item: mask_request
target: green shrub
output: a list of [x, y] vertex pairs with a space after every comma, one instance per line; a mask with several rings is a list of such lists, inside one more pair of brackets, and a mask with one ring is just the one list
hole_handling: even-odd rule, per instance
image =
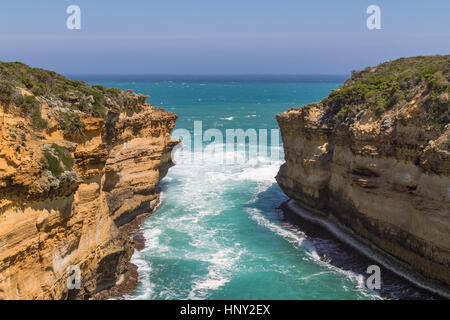
[[31, 115], [32, 123], [32, 124], [35, 129], [42, 130], [48, 127], [48, 122], [47, 120], [42, 118], [41, 112], [39, 108], [35, 108]]
[[74, 163], [74, 159], [72, 157], [71, 153], [65, 148], [53, 143], [48, 149], [48, 145], [46, 145], [43, 153], [44, 157], [43, 161], [47, 169], [51, 172], [53, 176], [58, 178], [65, 171], [71, 171], [73, 167]]
[[31, 70], [30, 72], [34, 78], [35, 78], [36, 82], [40, 83], [44, 85], [49, 82], [57, 75], [55, 72], [49, 71], [39, 68], [31, 68]]
[[40, 83], [36, 83], [31, 90], [34, 95], [37, 96], [42, 96], [46, 94], [47, 90], [44, 84]]
[[8, 105], [12, 102], [12, 98], [14, 93], [14, 87], [10, 84], [6, 82], [0, 82], [0, 102], [4, 103]]
[[103, 86], [96, 84], [97, 85], [93, 85], [92, 88], [98, 90], [102, 92], [105, 92], [107, 89]]
[[39, 102], [38, 101], [34, 96], [30, 95], [31, 96], [27, 96], [17, 95], [13, 100], [15, 104], [19, 107], [24, 114], [31, 114], [34, 110], [40, 106]]
[[30, 79], [26, 78], [22, 78], [21, 81], [24, 84], [27, 89], [31, 89], [34, 85], [34, 84]]
[[83, 135], [84, 127], [80, 117], [77, 113], [73, 112], [60, 112], [57, 117], [57, 120], [61, 129], [72, 135]]
[[104, 105], [104, 101], [105, 99], [103, 94], [97, 91], [92, 91], [91, 94], [94, 98], [94, 102], [90, 113], [95, 117], [98, 117], [103, 118], [106, 114], [106, 109]]
[[106, 92], [114, 96], [119, 96], [121, 91], [119, 90], [121, 89], [115, 88], [109, 88], [105, 91], [108, 91]]
[[74, 160], [69, 151], [64, 147], [62, 147], [54, 143], [51, 146], [55, 152], [58, 157], [64, 165], [66, 170], [72, 170], [74, 164]]
[[343, 107], [342, 108], [338, 113], [338, 115], [337, 113], [339, 119], [344, 119], [346, 116], [353, 108], [351, 105], [347, 105]]
[[39, 102], [37, 100], [35, 97], [35, 96], [32, 95], [28, 95], [24, 97], [24, 103], [29, 105], [33, 105]]
[[59, 177], [63, 171], [62, 167], [61, 167], [59, 159], [54, 156], [48, 151], [44, 151], [44, 157], [47, 169], [51, 172], [54, 177]]
[[102, 105], [96, 103], [94, 104], [93, 104], [91, 112], [92, 116], [100, 118], [104, 118], [106, 115], [106, 107], [105, 107]]
[[68, 97], [67, 96], [66, 92], [64, 91], [58, 93], [59, 98], [63, 100], [67, 100]]

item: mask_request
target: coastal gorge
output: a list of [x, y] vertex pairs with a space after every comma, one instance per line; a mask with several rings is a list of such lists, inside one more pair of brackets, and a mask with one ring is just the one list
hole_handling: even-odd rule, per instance
[[[200, 78], [106, 77], [95, 85], [68, 79], [56, 73], [14, 62], [0, 64], [0, 299], [261, 299], [325, 299], [434, 298], [429, 291], [450, 298], [450, 127], [449, 123], [450, 59], [449, 55], [404, 58], [353, 72], [350, 78], [291, 79], [263, 81], [253, 78]], [[175, 127], [190, 128], [194, 119], [201, 119], [204, 129], [233, 128], [276, 128], [277, 115], [283, 143], [272, 148], [281, 158], [258, 157], [258, 161], [223, 165], [216, 160], [227, 155], [226, 150], [202, 149], [203, 163], [189, 161], [195, 154], [187, 150], [160, 185], [173, 164], [172, 154], [179, 142]], [[380, 264], [397, 273], [396, 278], [383, 272], [383, 290], [367, 290], [358, 278], [366, 269], [366, 263]], [[107, 87], [114, 86], [148, 94], [170, 112], [145, 102], [149, 96]], [[146, 219], [160, 203], [161, 189], [165, 192], [157, 213]], [[332, 255], [342, 258], [335, 266]], [[302, 106], [285, 112], [289, 106]]]

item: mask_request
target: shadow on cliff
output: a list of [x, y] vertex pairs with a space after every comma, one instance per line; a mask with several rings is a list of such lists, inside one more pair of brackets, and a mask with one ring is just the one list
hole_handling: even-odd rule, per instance
[[[247, 206], [257, 209], [268, 219], [272, 221], [276, 221], [282, 226], [288, 224], [290, 227], [298, 230], [305, 234], [305, 237], [313, 246], [321, 260], [342, 270], [350, 271], [357, 275], [361, 275], [366, 282], [371, 273], [367, 273], [367, 268], [372, 265], [377, 265], [376, 262], [362, 255], [337, 239], [329, 232], [322, 228], [300, 217], [283, 206], [284, 202], [288, 200], [276, 182], [266, 190], [258, 194], [256, 201]], [[383, 298], [390, 299], [439, 299], [439, 297], [417, 287], [399, 277], [380, 265], [381, 273], [381, 289], [373, 291]]]

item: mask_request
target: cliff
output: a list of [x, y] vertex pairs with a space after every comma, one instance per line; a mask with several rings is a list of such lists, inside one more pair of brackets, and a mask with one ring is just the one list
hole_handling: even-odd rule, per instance
[[450, 127], [449, 123], [450, 67], [450, 55], [442, 56], [404, 58], [358, 72], [354, 72], [345, 84], [321, 101], [277, 115], [277, 120], [281, 129], [286, 161], [280, 169], [276, 179], [284, 192], [299, 205], [309, 209], [316, 216], [322, 215], [336, 222], [420, 275], [450, 288]]
[[[134, 249], [134, 244], [127, 235], [127, 226], [137, 215], [152, 212], [158, 201], [158, 184], [172, 164], [170, 154], [177, 141], [171, 138], [170, 133], [178, 116], [146, 103], [146, 96], [69, 80], [53, 72], [32, 68], [20, 63], [0, 63], [0, 282], [0, 299], [44, 299], [91, 298], [99, 292], [112, 286], [122, 278]], [[81, 288], [70, 290], [67, 283], [78, 267], [80, 271]]]

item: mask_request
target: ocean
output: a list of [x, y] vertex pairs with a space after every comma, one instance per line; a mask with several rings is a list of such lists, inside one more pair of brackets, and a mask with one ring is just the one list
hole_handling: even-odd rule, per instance
[[[161, 183], [162, 194], [161, 203], [155, 212], [142, 223], [142, 231], [145, 238], [145, 249], [135, 252], [131, 261], [139, 267], [139, 284], [135, 291], [126, 296], [127, 299], [343, 299], [428, 298], [427, 294], [393, 275], [386, 270], [382, 270], [383, 290], [368, 289], [366, 269], [371, 262], [342, 245], [332, 237], [303, 221], [293, 221], [279, 207], [287, 198], [279, 188], [274, 178], [283, 162], [283, 151], [275, 115], [294, 107], [321, 100], [345, 81], [346, 76], [78, 76], [73, 78], [110, 87], [115, 87], [149, 95], [148, 102], [177, 114], [176, 132], [186, 131], [194, 137], [199, 136], [194, 130], [194, 123], [201, 121], [202, 131], [200, 137], [209, 129], [217, 129], [225, 136], [229, 129], [255, 129], [259, 140], [263, 131], [268, 133], [268, 150], [243, 161], [221, 161], [242, 153], [249, 155], [249, 146], [234, 150], [227, 149], [224, 142], [216, 140], [218, 148], [206, 148], [207, 142], [201, 142], [202, 151], [185, 146], [176, 157], [177, 165], [171, 168]], [[200, 161], [192, 161], [196, 153], [201, 153]]]

